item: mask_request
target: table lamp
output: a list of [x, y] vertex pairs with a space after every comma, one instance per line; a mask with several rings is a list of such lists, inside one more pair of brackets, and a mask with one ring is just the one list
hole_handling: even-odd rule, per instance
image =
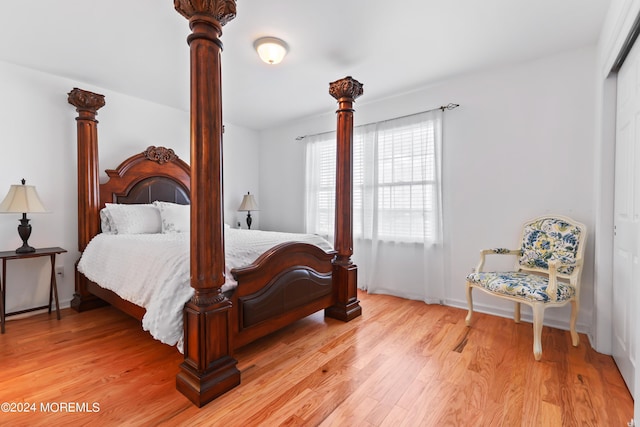
[[16, 253], [26, 253], [35, 252], [35, 248], [29, 246], [27, 241], [31, 234], [32, 228], [26, 215], [28, 213], [42, 213], [47, 212], [40, 199], [34, 186], [29, 185], [25, 185], [25, 179], [21, 179], [22, 185], [11, 185], [8, 193], [0, 205], [0, 213], [22, 213], [22, 217], [18, 229], [19, 236], [23, 242], [22, 246], [16, 250]]
[[252, 228], [251, 227], [252, 219], [250, 213], [251, 211], [255, 211], [259, 210], [257, 203], [253, 195], [251, 195], [248, 191], [247, 195], [243, 195], [243, 199], [238, 211], [247, 211], [247, 217], [246, 221], [248, 229]]

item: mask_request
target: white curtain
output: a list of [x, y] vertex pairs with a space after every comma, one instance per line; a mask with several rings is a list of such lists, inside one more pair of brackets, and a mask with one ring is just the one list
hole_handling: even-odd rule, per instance
[[[354, 249], [353, 260], [358, 266], [358, 286], [372, 293], [385, 293], [432, 303], [439, 303], [444, 297], [442, 230], [441, 183], [442, 112], [438, 110], [354, 128]], [[333, 237], [333, 210], [335, 195], [335, 133], [309, 137], [307, 148], [307, 231]]]
[[317, 135], [312, 135], [305, 137], [306, 144], [305, 221], [306, 232], [321, 235], [333, 244], [334, 240], [335, 200], [336, 132], [330, 132]]

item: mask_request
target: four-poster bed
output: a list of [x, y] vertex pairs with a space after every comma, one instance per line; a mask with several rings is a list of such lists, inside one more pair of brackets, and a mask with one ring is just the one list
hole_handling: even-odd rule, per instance
[[[362, 314], [357, 295], [357, 268], [352, 262], [352, 177], [353, 102], [362, 92], [362, 84], [349, 77], [331, 83], [329, 92], [338, 101], [337, 122], [336, 221], [334, 251], [328, 252], [306, 243], [283, 243], [264, 253], [252, 265], [231, 271], [239, 286], [230, 294], [222, 294], [221, 288], [225, 281], [225, 256], [222, 185], [222, 130], [220, 64], [222, 26], [235, 17], [235, 0], [174, 0], [175, 7], [189, 22], [192, 33], [187, 39], [191, 49], [191, 144], [190, 167], [171, 150], [161, 147], [153, 147], [124, 161], [117, 169], [107, 171], [110, 180], [100, 185], [98, 170], [97, 110], [105, 105], [104, 96], [79, 89], [70, 92], [68, 101], [78, 109], [78, 246], [81, 253], [100, 231], [100, 210], [108, 203], [148, 203], [158, 200], [190, 205], [190, 279], [193, 295], [184, 307], [184, 359], [176, 380], [177, 389], [199, 407], [239, 384], [240, 376], [232, 350], [324, 308], [326, 316], [348, 321]], [[144, 309], [128, 302], [76, 272], [76, 293], [71, 305], [80, 312], [108, 302], [139, 319], [144, 313]]]

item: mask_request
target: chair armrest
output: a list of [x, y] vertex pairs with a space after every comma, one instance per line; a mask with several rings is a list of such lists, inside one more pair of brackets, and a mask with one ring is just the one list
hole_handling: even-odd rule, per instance
[[493, 254], [502, 255], [510, 255], [521, 256], [523, 252], [519, 249], [512, 249], [514, 250], [503, 248], [494, 248], [488, 249], [481, 250], [480, 255], [480, 261], [476, 267], [476, 272], [481, 272], [484, 266], [485, 260], [485, 256]]
[[[557, 301], [557, 268], [565, 266], [577, 267], [581, 267], [583, 263], [583, 258], [577, 258], [574, 262], [568, 263], [564, 263], [557, 260], [551, 260], [548, 262], [549, 270], [549, 281], [548, 286], [546, 292], [552, 301]], [[576, 285], [574, 279], [571, 279], [570, 284], [575, 287]]]

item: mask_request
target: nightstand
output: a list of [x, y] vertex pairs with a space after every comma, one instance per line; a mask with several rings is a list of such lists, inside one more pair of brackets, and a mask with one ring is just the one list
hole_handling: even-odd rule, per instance
[[[0, 283], [1, 296], [0, 301], [0, 330], [3, 335], [5, 332], [5, 317], [15, 315], [37, 310], [43, 309], [48, 307], [50, 314], [53, 300], [55, 297], [57, 319], [60, 320], [60, 313], [55, 270], [55, 261], [56, 255], [67, 252], [64, 248], [57, 247], [46, 248], [38, 249], [34, 252], [26, 253], [18, 253], [11, 251], [0, 252], [0, 259], [2, 259], [2, 279]], [[6, 295], [7, 283], [6, 278], [7, 264], [7, 260], [18, 259], [23, 259], [41, 257], [50, 256], [51, 270], [50, 289], [49, 302], [48, 306], [42, 306], [5, 314], [6, 302]]]

